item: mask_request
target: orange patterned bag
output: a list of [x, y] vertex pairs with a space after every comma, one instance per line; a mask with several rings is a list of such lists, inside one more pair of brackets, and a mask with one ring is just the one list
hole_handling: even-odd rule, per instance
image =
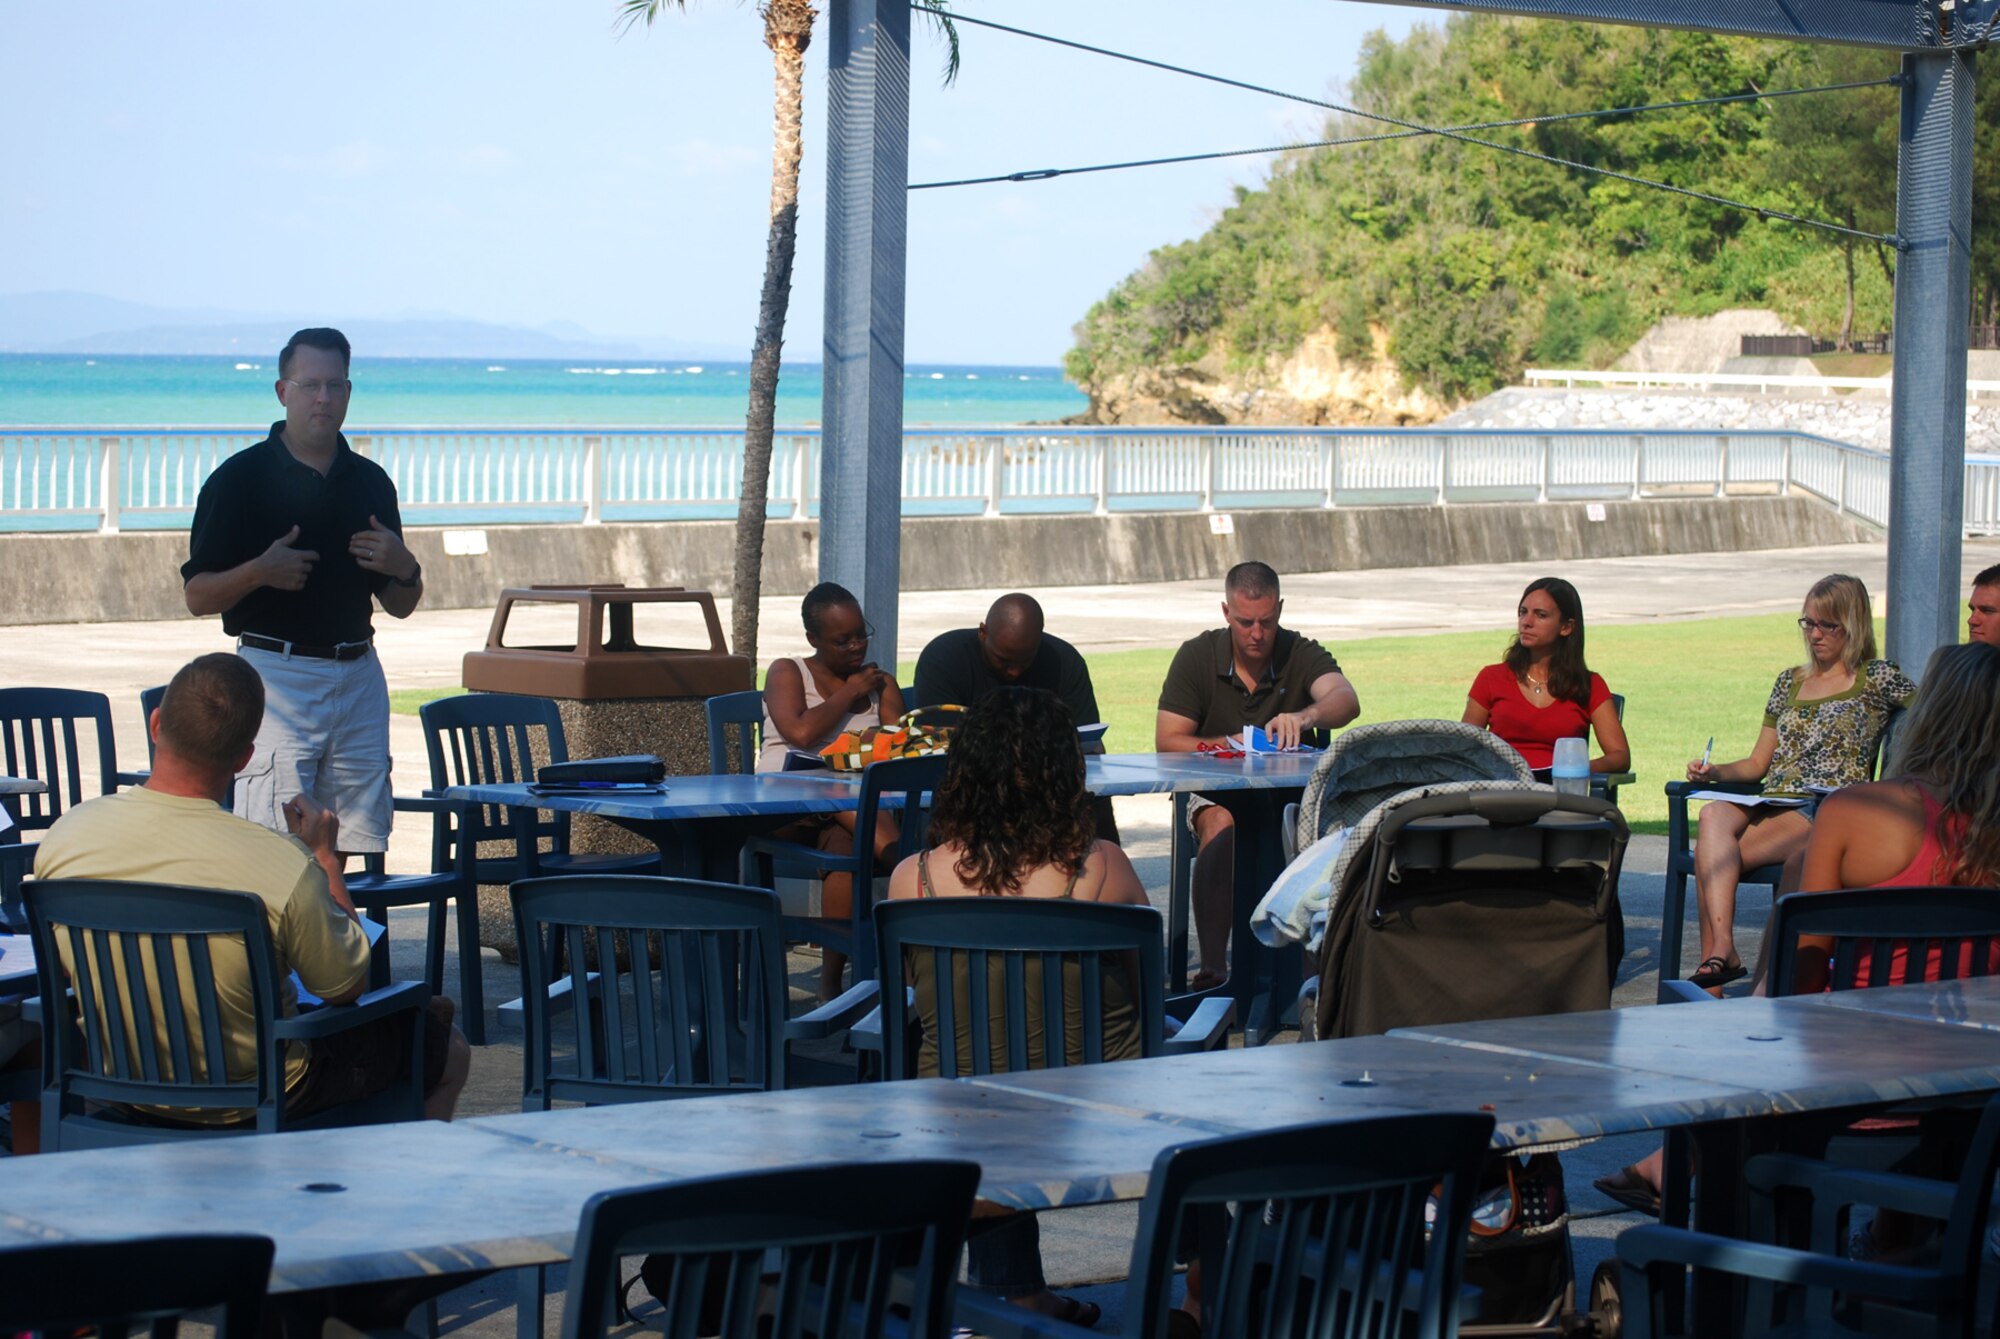
[[948, 752], [951, 735], [961, 722], [966, 709], [958, 705], [941, 704], [909, 710], [894, 726], [875, 726], [856, 731], [844, 731], [819, 752], [834, 771], [858, 772], [870, 764], [893, 759], [926, 756]]

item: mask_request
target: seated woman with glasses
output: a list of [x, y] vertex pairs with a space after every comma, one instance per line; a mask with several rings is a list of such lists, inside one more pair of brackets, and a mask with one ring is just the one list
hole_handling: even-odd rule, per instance
[[[813, 655], [777, 659], [766, 672], [761, 749], [756, 767], [758, 773], [784, 771], [788, 752], [817, 754], [843, 732], [897, 721], [904, 711], [900, 689], [892, 675], [867, 658], [872, 634], [854, 594], [830, 581], [814, 587], [802, 601], [802, 621]], [[805, 817], [772, 835], [807, 844], [839, 856], [853, 853], [854, 813]], [[842, 871], [824, 876], [820, 916], [838, 920], [852, 915], [852, 877]], [[839, 994], [847, 955], [828, 949], [823, 954], [819, 991], [822, 1001]], [[892, 817], [879, 814], [873, 836], [877, 861], [894, 850], [900, 833]]]
[[1910, 702], [1917, 688], [1894, 663], [1877, 657], [1869, 593], [1859, 578], [1835, 573], [1810, 588], [1799, 621], [1809, 660], [1779, 674], [1768, 699], [1760, 732], [1749, 756], [1725, 763], [1689, 762], [1687, 778], [1695, 783], [1763, 781], [1763, 804], [1709, 801], [1699, 813], [1694, 851], [1702, 961], [1689, 979], [1713, 992], [1747, 974], [1732, 938], [1737, 886], [1744, 869], [1785, 861], [1803, 849], [1810, 835], [1819, 797], [1829, 791], [1869, 780], [1878, 744], [1892, 713]]
[[[890, 878], [890, 899], [973, 897], [1055, 899], [1148, 905], [1145, 889], [1121, 848], [1097, 838], [1081, 743], [1070, 710], [1048, 690], [1015, 686], [996, 689], [978, 702], [954, 736], [927, 832], [930, 849], [901, 861]], [[967, 1282], [1024, 1307], [1089, 1327], [1098, 1320], [1098, 1307], [1048, 1292], [1042, 1268], [1036, 1218], [1024, 1213], [1007, 1217], [969, 1237]], [[955, 1045], [961, 1074], [973, 1070], [969, 985], [963, 978], [942, 987], [955, 993], [956, 1036], [939, 1038], [938, 979], [929, 954], [917, 953], [908, 966], [924, 1034], [917, 1068], [925, 1078], [941, 1074], [939, 1044]], [[1111, 966], [1103, 975], [1104, 1053], [1107, 1062], [1141, 1055], [1135, 963]], [[1038, 1038], [1042, 993], [1030, 978], [1027, 1057], [1012, 1057], [1014, 1069], [1043, 1067]], [[1081, 1023], [1064, 1038], [1070, 1064], [1083, 1062]], [[993, 1022], [995, 1065], [1000, 1067], [1007, 1043], [996, 1018]], [[990, 963], [997, 992], [1001, 965], [997, 957]], [[1064, 994], [1076, 999], [1081, 985], [1070, 985]]]
[[1517, 606], [1517, 632], [1502, 662], [1482, 668], [1472, 684], [1462, 721], [1485, 728], [1518, 751], [1530, 767], [1546, 773], [1552, 766], [1556, 741], [1566, 738], [1584, 738], [1594, 729], [1601, 754], [1589, 764], [1594, 773], [1619, 773], [1629, 769], [1630, 750], [1610, 692], [1601, 677], [1589, 670], [1584, 657], [1585, 626], [1580, 597], [1571, 582], [1547, 576], [1528, 585]]

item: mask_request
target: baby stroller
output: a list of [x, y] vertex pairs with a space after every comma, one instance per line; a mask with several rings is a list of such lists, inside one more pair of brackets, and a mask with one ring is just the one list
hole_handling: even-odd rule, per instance
[[[1341, 735], [1314, 773], [1302, 799], [1296, 833], [1302, 852], [1253, 922], [1265, 938], [1298, 938], [1319, 954], [1319, 973], [1300, 1009], [1307, 1036], [1334, 1038], [1381, 1033], [1394, 1028], [1607, 1008], [1624, 937], [1616, 883], [1630, 833], [1614, 805], [1535, 784], [1518, 753], [1482, 730], [1455, 722], [1413, 721], [1366, 726]], [[1465, 1275], [1486, 1294], [1481, 1324], [1461, 1327], [1465, 1334], [1565, 1335], [1592, 1330], [1594, 1317], [1578, 1312], [1560, 1164], [1549, 1149], [1526, 1158], [1497, 1156], [1489, 1167], [1500, 1230], [1473, 1235]]]

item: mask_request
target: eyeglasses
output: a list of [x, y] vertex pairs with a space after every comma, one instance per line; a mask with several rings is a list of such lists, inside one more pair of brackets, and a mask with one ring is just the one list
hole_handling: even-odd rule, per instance
[[351, 391], [353, 382], [348, 379], [322, 381], [302, 381], [286, 378], [287, 383], [292, 385], [300, 392], [309, 398], [316, 399], [324, 392], [332, 398], [338, 398]]
[[1845, 632], [1844, 625], [1836, 621], [1818, 620], [1802, 617], [1797, 620], [1798, 627], [1804, 632], [1809, 632], [1814, 629], [1828, 635]]
[[825, 645], [838, 651], [848, 651], [865, 647], [873, 638], [873, 630], [871, 625], [864, 624], [862, 631], [858, 634], [837, 638], [826, 638]]

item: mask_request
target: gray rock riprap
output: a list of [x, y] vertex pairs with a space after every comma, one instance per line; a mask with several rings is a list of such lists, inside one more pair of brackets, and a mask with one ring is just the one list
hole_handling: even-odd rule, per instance
[[[1606, 430], [1689, 429], [1753, 430], [1776, 429], [1803, 432], [1884, 451], [1890, 446], [1890, 402], [1886, 396], [1859, 393], [1845, 396], [1724, 395], [1652, 390], [1537, 388], [1506, 388], [1439, 421], [1441, 428], [1489, 428], [1549, 431], [1573, 428]], [[1966, 418], [1967, 451], [2000, 454], [2000, 402], [1969, 403]]]

